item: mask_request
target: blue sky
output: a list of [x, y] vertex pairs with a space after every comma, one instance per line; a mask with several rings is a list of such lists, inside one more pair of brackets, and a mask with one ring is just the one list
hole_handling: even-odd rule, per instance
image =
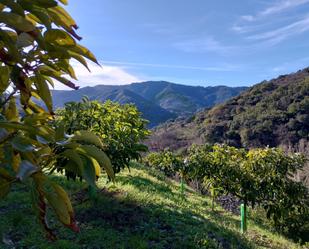
[[79, 86], [102, 84], [122, 84], [150, 80], [165, 80], [178, 83], [205, 86], [222, 84], [230, 86], [252, 85], [266, 79], [270, 79], [279, 75], [296, 71], [309, 65], [309, 0], [239, 0], [235, 1], [225, 0], [167, 0], [93, 0], [83, 1], [71, 1], [67, 8], [79, 25], [79, 33], [83, 38], [81, 43], [93, 51], [103, 66], [103, 69], [92, 65], [92, 75], [87, 74], [80, 66], [75, 66], [80, 77]]

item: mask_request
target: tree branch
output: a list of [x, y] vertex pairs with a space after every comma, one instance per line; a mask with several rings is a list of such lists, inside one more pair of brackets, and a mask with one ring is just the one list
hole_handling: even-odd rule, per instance
[[0, 108], [4, 107], [11, 98], [16, 94], [17, 90], [16, 88], [12, 91], [14, 92], [11, 92], [8, 96], [4, 101], [4, 102], [1, 103]]

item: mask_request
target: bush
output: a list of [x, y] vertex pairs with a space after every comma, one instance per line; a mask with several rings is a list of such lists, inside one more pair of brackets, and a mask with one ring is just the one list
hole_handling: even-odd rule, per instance
[[186, 166], [185, 162], [184, 164], [184, 159], [181, 155], [177, 155], [170, 151], [166, 150], [167, 151], [150, 153], [145, 157], [143, 158], [143, 162], [144, 162], [146, 166], [152, 167], [159, 170], [165, 174], [166, 176], [171, 177], [175, 175], [176, 174], [180, 174], [180, 176], [185, 178], [187, 176], [186, 171], [187, 171]]
[[119, 172], [123, 167], [128, 167], [131, 160], [140, 158], [140, 153], [147, 151], [147, 147], [140, 143], [151, 133], [146, 128], [147, 121], [141, 118], [141, 114], [134, 105], [130, 104], [121, 105], [111, 101], [107, 101], [103, 103], [96, 101], [89, 101], [86, 97], [80, 102], [71, 102], [66, 104], [64, 108], [57, 111], [56, 126], [64, 126], [67, 133], [71, 134], [79, 130], [85, 130], [93, 132], [100, 138], [104, 148], [103, 149], [104, 151], [112, 161], [113, 167], [115, 173]]
[[309, 204], [308, 199], [309, 195], [308, 190], [301, 182], [297, 182], [293, 180], [293, 175], [304, 167], [305, 159], [302, 155], [297, 154], [287, 155], [280, 150], [272, 148], [258, 149], [247, 151], [224, 145], [217, 145], [213, 146], [194, 146], [190, 149], [188, 161], [191, 177], [197, 178], [213, 188], [221, 190], [222, 192], [231, 194], [237, 197], [243, 201], [245, 206], [250, 205], [254, 208], [257, 205], [262, 206], [266, 213], [267, 218], [272, 219], [273, 225], [280, 231], [295, 236], [302, 236], [305, 225], [309, 218]]

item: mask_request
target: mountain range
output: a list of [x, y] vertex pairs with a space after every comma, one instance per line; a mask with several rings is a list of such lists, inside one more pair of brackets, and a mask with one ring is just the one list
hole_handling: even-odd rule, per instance
[[63, 107], [66, 102], [76, 101], [80, 101], [83, 96], [87, 96], [91, 100], [98, 100], [103, 102], [109, 99], [118, 102], [122, 104], [127, 103], [132, 103], [136, 105], [138, 109], [143, 115], [144, 118], [150, 121], [149, 127], [153, 127], [168, 120], [174, 119], [178, 117], [191, 115], [204, 108], [209, 108], [215, 105], [223, 102], [239, 94], [248, 88], [244, 87], [238, 87], [216, 86], [212, 87], [190, 86], [161, 81], [147, 81], [149, 82], [135, 83], [124, 85], [98, 85], [94, 87], [85, 87], [74, 91], [54, 90], [52, 93], [55, 108]]
[[212, 108], [205, 109], [188, 118], [179, 119], [174, 122], [168, 122], [154, 129], [153, 134], [147, 142], [151, 150], [159, 150], [167, 148], [174, 150], [185, 148], [194, 143], [226, 143], [238, 147], [243, 147], [247, 148], [268, 146], [273, 147], [281, 146], [288, 151], [292, 150], [309, 154], [309, 67], [288, 75], [282, 75], [275, 79], [259, 83], [242, 92], [239, 96], [234, 97], [227, 101]]

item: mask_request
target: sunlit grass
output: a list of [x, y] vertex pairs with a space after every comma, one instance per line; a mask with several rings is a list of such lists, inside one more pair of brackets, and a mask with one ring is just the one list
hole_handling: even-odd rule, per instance
[[239, 218], [217, 206], [215, 213], [211, 209], [210, 200], [188, 188], [183, 199], [181, 195], [179, 183], [164, 177], [161, 173], [145, 168], [138, 164], [133, 164], [130, 171], [125, 170], [117, 176], [115, 183], [108, 183], [105, 177], [100, 178], [98, 182], [98, 192], [95, 198], [89, 199], [85, 183], [68, 181], [63, 176], [54, 176], [55, 180], [61, 183], [69, 192], [73, 202], [81, 230], [80, 234], [75, 234], [62, 226], [50, 215], [52, 221], [50, 226], [55, 229], [59, 240], [53, 243], [44, 240], [44, 233], [38, 223], [29, 203], [29, 195], [24, 188], [15, 189], [6, 199], [0, 203], [0, 233], [2, 240], [0, 248], [12, 247], [19, 248], [128, 248], [136, 249], [141, 248], [288, 248], [301, 248], [298, 245], [274, 233], [267, 228], [261, 227], [251, 219], [249, 223], [249, 229], [246, 235], [239, 234]]

